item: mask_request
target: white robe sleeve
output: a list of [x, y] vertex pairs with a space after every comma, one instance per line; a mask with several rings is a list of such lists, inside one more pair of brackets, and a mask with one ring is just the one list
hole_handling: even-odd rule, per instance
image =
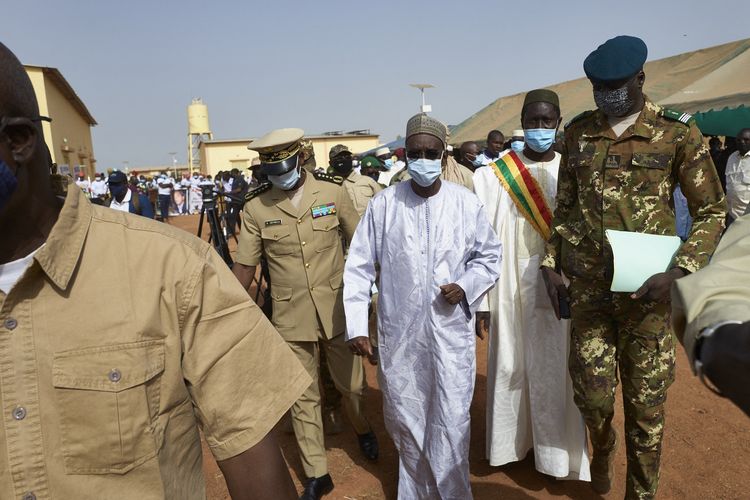
[[368, 315], [371, 291], [376, 278], [376, 269], [375, 265], [377, 260], [375, 223], [372, 211], [372, 204], [369, 204], [355, 232], [349, 247], [348, 254], [345, 264], [343, 297], [347, 329], [346, 338], [350, 340], [357, 337], [368, 337]]
[[465, 273], [455, 282], [464, 290], [467, 312], [467, 316], [472, 317], [477, 310], [485, 293], [492, 287], [499, 277], [502, 254], [502, 246], [497, 236], [491, 226], [485, 213], [484, 208], [480, 208], [476, 213], [476, 231], [474, 243], [470, 251], [470, 259], [466, 264]]
[[[484, 212], [487, 217], [490, 224], [492, 223], [493, 213], [497, 208], [498, 201], [492, 192], [491, 187], [494, 187], [490, 181], [496, 182], [494, 174], [488, 174], [489, 167], [481, 167], [474, 172], [473, 179], [475, 189], [475, 193], [482, 203], [484, 207]], [[477, 308], [477, 312], [490, 312], [489, 301], [488, 294], [484, 294]]]

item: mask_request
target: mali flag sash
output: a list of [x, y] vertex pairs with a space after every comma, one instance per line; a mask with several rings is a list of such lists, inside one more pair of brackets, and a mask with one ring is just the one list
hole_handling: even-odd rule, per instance
[[509, 195], [519, 211], [534, 228], [544, 239], [548, 240], [551, 233], [551, 227], [552, 213], [537, 182], [514, 151], [510, 151], [490, 165], [496, 176]]

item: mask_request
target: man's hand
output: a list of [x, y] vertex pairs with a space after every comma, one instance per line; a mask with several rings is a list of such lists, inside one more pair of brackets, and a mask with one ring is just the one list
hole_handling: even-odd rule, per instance
[[486, 311], [481, 311], [476, 313], [476, 334], [481, 340], [485, 339], [489, 331], [490, 313]]
[[560, 320], [560, 308], [559, 303], [561, 298], [569, 302], [570, 298], [567, 288], [563, 280], [562, 276], [547, 266], [541, 268], [542, 274], [546, 287], [547, 293], [558, 320]]
[[358, 356], [366, 356], [372, 365], [377, 365], [378, 361], [378, 356], [374, 351], [368, 337], [357, 337], [346, 342], [352, 353]]
[[635, 292], [631, 296], [632, 299], [639, 299], [645, 296], [647, 300], [663, 303], [669, 303], [671, 286], [674, 281], [685, 276], [686, 272], [679, 268], [673, 268], [666, 272], [653, 275]]
[[463, 289], [458, 285], [454, 283], [449, 284], [440, 286], [441, 294], [448, 303], [452, 305], [455, 305], [462, 301], [465, 297], [465, 293]]
[[705, 338], [699, 353], [700, 359], [703, 363], [703, 370], [706, 375], [721, 393], [741, 408], [750, 417], [750, 362], [750, 321], [740, 324], [728, 324], [717, 329], [712, 336]]

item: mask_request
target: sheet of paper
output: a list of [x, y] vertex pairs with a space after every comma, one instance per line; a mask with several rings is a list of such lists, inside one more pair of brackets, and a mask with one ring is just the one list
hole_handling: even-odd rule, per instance
[[677, 236], [669, 236], [610, 230], [606, 230], [606, 235], [614, 252], [614, 273], [610, 291], [617, 292], [634, 292], [652, 275], [667, 271], [674, 256], [683, 241]]

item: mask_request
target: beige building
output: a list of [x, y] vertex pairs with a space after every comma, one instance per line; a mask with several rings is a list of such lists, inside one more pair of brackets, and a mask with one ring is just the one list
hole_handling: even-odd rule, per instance
[[74, 175], [80, 170], [90, 177], [94, 176], [96, 160], [94, 154], [91, 130], [97, 123], [89, 111], [59, 70], [47, 67], [24, 65], [30, 78], [37, 97], [41, 116], [51, 117], [52, 123], [42, 121], [44, 136], [52, 157], [52, 161], [58, 164], [59, 173]]
[[[247, 149], [253, 138], [244, 139], [222, 140], [210, 140], [201, 142], [199, 149], [201, 170], [205, 174], [215, 176], [217, 172], [235, 168], [242, 170], [249, 168], [253, 159], [258, 157], [257, 152]], [[328, 153], [335, 144], [344, 144], [355, 154], [373, 149], [379, 145], [379, 135], [366, 133], [330, 134], [304, 136], [304, 140], [312, 141], [317, 165], [324, 167], [328, 165]]]

